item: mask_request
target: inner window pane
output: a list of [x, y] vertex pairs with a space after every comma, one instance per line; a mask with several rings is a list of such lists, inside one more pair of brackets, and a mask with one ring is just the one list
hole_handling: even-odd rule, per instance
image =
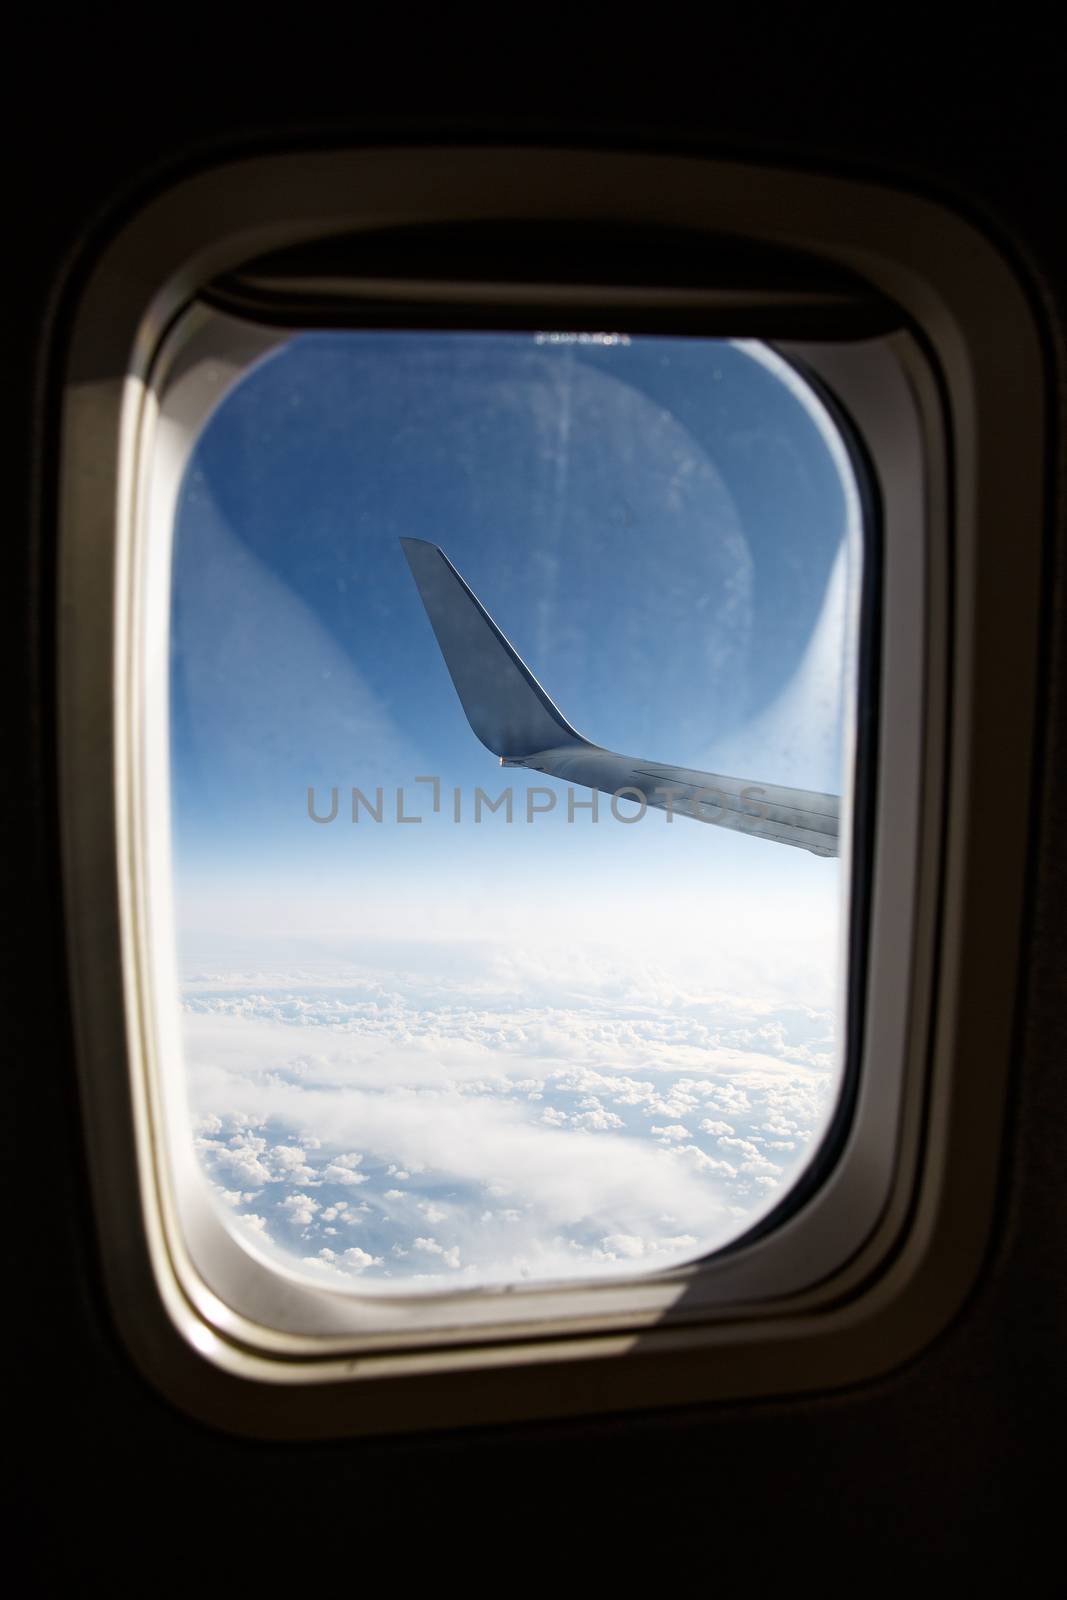
[[296, 335], [248, 372], [214, 410], [191, 451], [176, 516], [171, 623], [171, 801], [188, 1101], [205, 1181], [238, 1238], [313, 1281], [382, 1294], [626, 1274], [672, 1267], [735, 1240], [785, 1197], [816, 1151], [841, 1087], [843, 917], [839, 798], [850, 792], [861, 529], [855, 480], [839, 435], [807, 385], [783, 359], [757, 343], [613, 335], [319, 332]]

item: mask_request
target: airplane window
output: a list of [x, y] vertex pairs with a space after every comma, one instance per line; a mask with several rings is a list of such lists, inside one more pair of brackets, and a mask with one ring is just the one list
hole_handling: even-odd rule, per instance
[[765, 344], [616, 334], [320, 331], [295, 334], [248, 370], [209, 416], [188, 461], [176, 515], [171, 608], [171, 794], [186, 1096], [204, 1182], [232, 1232], [254, 1253], [313, 1282], [383, 1294], [628, 1275], [670, 1268], [731, 1244], [784, 1201], [817, 1154], [842, 1090], [848, 831], [863, 534], [857, 480], [840, 433], [803, 375]]

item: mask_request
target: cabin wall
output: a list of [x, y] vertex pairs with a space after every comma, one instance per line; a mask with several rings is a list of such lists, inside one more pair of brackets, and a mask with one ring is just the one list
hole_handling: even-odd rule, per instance
[[[30, 105], [10, 118], [5, 383], [10, 451], [0, 597], [12, 659], [5, 682], [4, 926], [0, 938], [5, 1052], [19, 1107], [4, 1152], [9, 1310], [23, 1349], [6, 1376], [25, 1419], [12, 1452], [23, 1530], [42, 1585], [180, 1576], [188, 1584], [252, 1587], [292, 1569], [318, 1590], [332, 1577], [360, 1586], [375, 1555], [403, 1580], [413, 1549], [428, 1552], [443, 1577], [473, 1573], [502, 1588], [538, 1558], [563, 1574], [562, 1540], [573, 1534], [585, 1563], [643, 1551], [665, 1581], [684, 1574], [707, 1582], [831, 1575], [858, 1586], [898, 1563], [1017, 1573], [1060, 1531], [1048, 1501], [1064, 1430], [1067, 1089], [1067, 680], [1064, 627], [1065, 505], [1062, 321], [1067, 301], [1062, 165], [1063, 93], [1051, 44], [974, 27], [936, 51], [810, 35], [794, 20], [791, 33], [724, 46], [694, 72], [675, 56], [658, 77], [620, 66], [608, 35], [593, 71], [563, 49], [538, 54], [541, 78], [519, 92], [496, 76], [377, 72], [352, 53], [348, 70], [286, 78], [235, 57], [221, 67], [204, 37], [184, 68], [134, 76], [65, 35], [61, 71], [46, 27], [25, 59]], [[68, 299], [89, 247], [158, 181], [220, 157], [302, 144], [400, 138], [635, 145], [812, 166], [910, 185], [957, 206], [1001, 239], [1031, 283], [1057, 386], [1040, 727], [1042, 731], [1012, 1098], [996, 1232], [980, 1283], [952, 1326], [907, 1368], [862, 1389], [796, 1399], [412, 1437], [294, 1445], [252, 1443], [217, 1434], [177, 1414], [132, 1370], [103, 1300], [75, 1092], [58, 873], [52, 659], [56, 369]]]

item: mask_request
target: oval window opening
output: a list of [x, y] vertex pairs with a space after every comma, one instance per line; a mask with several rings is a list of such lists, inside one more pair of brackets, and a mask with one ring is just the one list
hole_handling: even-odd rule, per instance
[[187, 1099], [203, 1179], [232, 1232], [255, 1254], [312, 1282], [377, 1295], [631, 1275], [675, 1267], [733, 1243], [782, 1202], [810, 1165], [838, 1101], [843, 1075], [847, 870], [863, 533], [854, 469], [825, 408], [793, 368], [765, 345], [698, 338], [381, 332], [296, 333], [250, 368], [219, 402], [192, 446], [177, 507], [172, 575], [170, 725], [173, 866]]

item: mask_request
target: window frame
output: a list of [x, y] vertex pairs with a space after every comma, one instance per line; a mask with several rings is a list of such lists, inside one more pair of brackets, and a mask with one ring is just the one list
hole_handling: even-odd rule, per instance
[[[1028, 809], [1040, 533], [1043, 406], [1040, 347], [1020, 285], [971, 225], [918, 197], [837, 178], [681, 158], [569, 151], [407, 150], [312, 153], [234, 163], [186, 180], [154, 198], [100, 253], [73, 314], [64, 394], [60, 508], [59, 769], [69, 953], [95, 1208], [113, 1311], [134, 1358], [165, 1393], [196, 1415], [242, 1432], [295, 1436], [377, 1431], [805, 1390], [868, 1378], [914, 1353], [946, 1322], [973, 1282], [988, 1235], [1010, 1050]], [[387, 1320], [353, 1329], [350, 1296], [295, 1283], [243, 1250], [196, 1199], [166, 1137], [160, 1017], [170, 1003], [160, 962], [168, 913], [157, 829], [159, 752], [144, 747], [146, 695], [159, 692], [159, 659], [145, 654], [145, 597], [170, 581], [164, 540], [142, 536], [167, 511], [146, 501], [162, 482], [146, 470], [161, 437], [170, 440], [173, 479], [198, 401], [188, 306], [199, 288], [256, 254], [359, 227], [512, 214], [535, 220], [565, 215], [669, 224], [802, 250], [858, 274], [900, 309], [906, 330], [876, 338], [777, 345], [816, 374], [852, 418], [880, 478], [886, 551], [868, 991], [857, 1110], [837, 1164], [808, 1202], [776, 1228], [686, 1269], [627, 1281], [463, 1296], [468, 1312], [445, 1322], [414, 1301], [379, 1300]], [[611, 306], [620, 325], [627, 307], [617, 293], [533, 283], [522, 289], [532, 307]], [[975, 734], [992, 717], [1013, 785], [990, 785], [991, 750]], [[920, 649], [915, 649], [914, 605], [923, 611]]]

